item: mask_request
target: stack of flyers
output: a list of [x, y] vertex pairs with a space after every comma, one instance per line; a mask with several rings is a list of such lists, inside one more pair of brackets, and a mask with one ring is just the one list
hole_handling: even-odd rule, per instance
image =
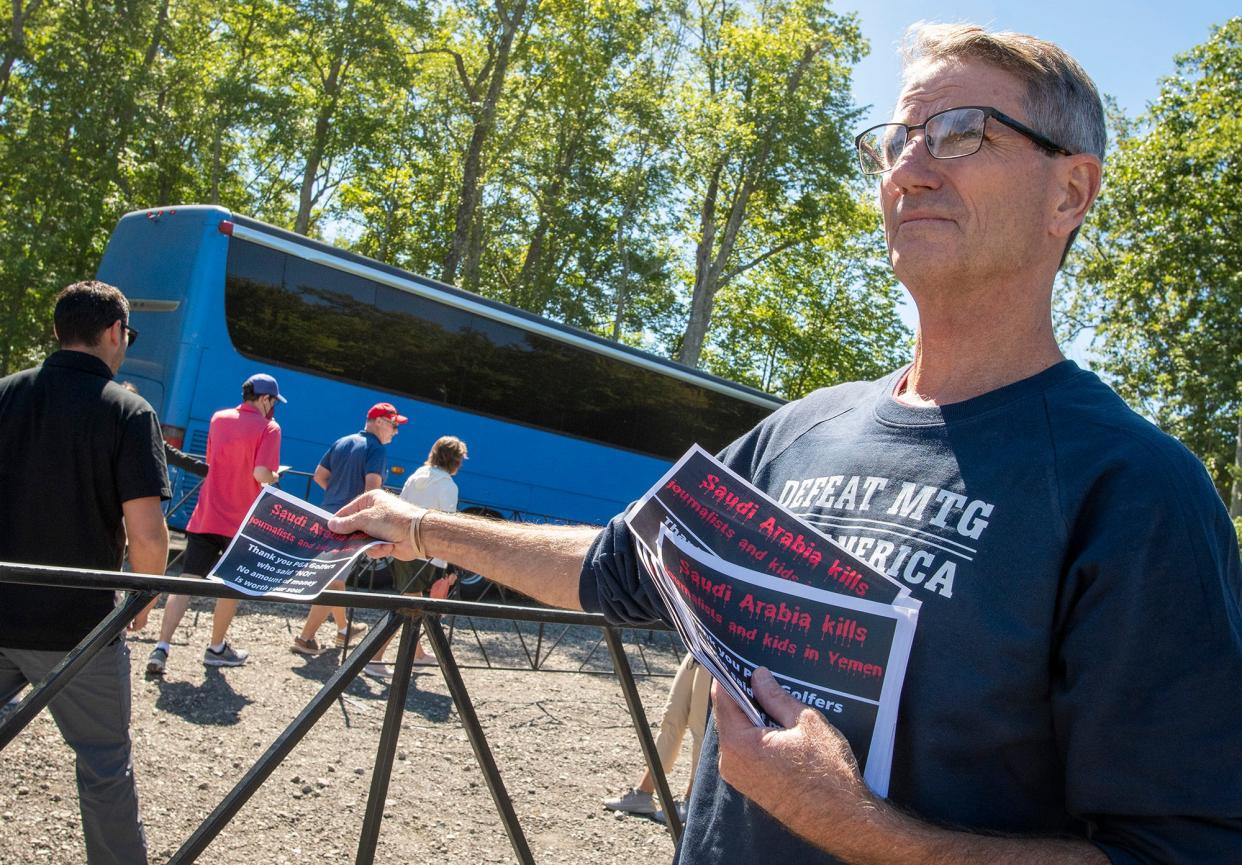
[[848, 740], [873, 792], [887, 796], [898, 705], [920, 605], [902, 584], [871, 567], [785, 509], [695, 445], [626, 515], [639, 559], [668, 606], [674, 624], [689, 649], [759, 727], [772, 723], [754, 698], [749, 681], [755, 668], [766, 666], [788, 694], [821, 712]]

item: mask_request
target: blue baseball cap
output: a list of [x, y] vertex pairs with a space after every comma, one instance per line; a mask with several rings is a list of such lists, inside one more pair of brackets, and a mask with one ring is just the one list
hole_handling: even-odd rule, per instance
[[279, 387], [275, 378], [269, 375], [260, 373], [253, 375], [247, 379], [243, 386], [250, 386], [256, 395], [269, 395], [274, 396], [280, 403], [287, 403], [287, 399], [280, 394]]

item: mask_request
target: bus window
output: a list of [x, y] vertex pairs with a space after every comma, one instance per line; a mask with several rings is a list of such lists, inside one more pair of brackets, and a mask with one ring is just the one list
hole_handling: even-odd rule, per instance
[[254, 359], [319, 373], [378, 389], [660, 457], [673, 459], [694, 441], [715, 450], [759, 420], [769, 409], [652, 370], [444, 303], [234, 238], [230, 243], [225, 307], [229, 331], [237, 351]]

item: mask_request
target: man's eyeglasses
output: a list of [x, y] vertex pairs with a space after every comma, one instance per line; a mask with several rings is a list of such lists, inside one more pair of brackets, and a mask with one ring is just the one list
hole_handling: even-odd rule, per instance
[[139, 332], [135, 329], [126, 324], [124, 328], [126, 334], [127, 346], [132, 346], [138, 337]]
[[993, 118], [1026, 137], [1050, 154], [1073, 155], [1069, 151], [1033, 129], [994, 108], [982, 106], [962, 106], [939, 112], [931, 116], [922, 124], [885, 123], [869, 128], [856, 137], [855, 143], [864, 175], [881, 174], [893, 168], [904, 150], [911, 134], [919, 130], [925, 130], [924, 140], [931, 156], [938, 159], [952, 159], [972, 155], [982, 147], [987, 118]]
[[387, 417], [382, 417], [379, 419], [387, 422], [390, 426], [394, 434], [399, 433], [399, 425], [396, 421], [391, 418]]

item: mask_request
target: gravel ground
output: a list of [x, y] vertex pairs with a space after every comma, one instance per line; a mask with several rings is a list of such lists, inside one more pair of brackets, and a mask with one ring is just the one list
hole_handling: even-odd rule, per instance
[[[599, 800], [632, 784], [642, 767], [642, 757], [617, 680], [597, 629], [569, 628], [540, 671], [531, 671], [511, 623], [476, 619], [478, 638], [460, 618], [452, 647], [460, 665], [484, 665], [480, 642], [492, 664], [526, 669], [463, 669], [463, 676], [537, 863], [658, 863], [671, 861], [673, 846], [666, 828], [652, 821], [604, 811]], [[162, 613], [156, 610], [143, 634], [131, 637], [134, 753], [141, 805], [153, 864], [166, 861], [320, 688], [339, 662], [337, 653], [308, 659], [288, 651], [292, 636], [300, 630], [304, 607], [244, 602], [230, 630], [230, 640], [253, 653], [246, 667], [221, 670], [205, 668], [200, 661], [210, 628], [209, 602], [196, 599], [174, 639], [168, 672], [162, 679], [146, 679], [143, 671]], [[361, 675], [199, 858], [203, 863], [342, 863], [354, 861], [388, 689], [384, 683]], [[516, 860], [439, 671], [418, 667], [407, 703], [375, 861], [379, 862], [503, 863]], [[83, 863], [72, 755], [44, 711], [1, 756], [6, 783], [0, 791], [0, 863]], [[680, 655], [670, 633], [625, 632], [626, 645], [647, 713], [655, 722]], [[669, 780], [675, 793], [685, 788], [688, 758], [683, 758]], [[533, 653], [536, 625], [521, 624]], [[544, 645], [556, 639], [564, 626], [548, 626]], [[373, 622], [379, 615], [361, 610], [358, 618]]]

